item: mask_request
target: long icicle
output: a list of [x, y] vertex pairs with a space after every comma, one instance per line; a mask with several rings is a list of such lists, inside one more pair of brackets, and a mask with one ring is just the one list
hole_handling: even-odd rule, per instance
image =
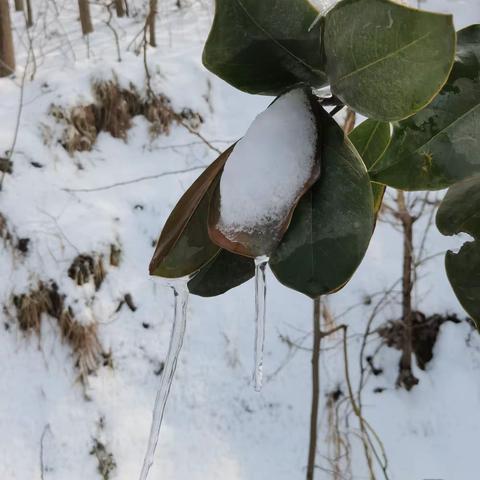
[[262, 256], [255, 259], [255, 313], [256, 327], [255, 340], [254, 363], [254, 370], [253, 375], [254, 387], [257, 392], [261, 392], [263, 377], [263, 362], [265, 335], [266, 300], [266, 280], [265, 276], [266, 266], [268, 261], [267, 257]]
[[186, 326], [186, 318], [188, 298], [188, 292], [186, 280], [182, 280], [181, 283], [170, 284], [174, 294], [175, 299], [174, 314], [174, 320], [168, 352], [161, 378], [161, 384], [156, 396], [151, 427], [147, 449], [139, 480], [146, 480], [153, 462], [166, 405], [175, 371], [179, 354], [182, 347]]

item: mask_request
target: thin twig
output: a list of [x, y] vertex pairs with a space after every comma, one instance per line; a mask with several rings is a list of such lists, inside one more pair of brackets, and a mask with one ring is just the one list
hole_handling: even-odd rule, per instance
[[222, 152], [222, 151], [215, 147], [202, 135], [197, 131], [193, 129], [182, 119], [177, 114], [177, 119], [178, 123], [188, 130], [190, 133], [196, 136], [209, 148], [219, 154], [223, 153]]
[[77, 189], [73, 188], [64, 188], [61, 190], [68, 192], [91, 192], [107, 190], [117, 187], [122, 186], [128, 185], [139, 182], [154, 179], [177, 174], [186, 173], [194, 171], [201, 169], [205, 169], [208, 165], [199, 166], [188, 168], [181, 170], [177, 170], [173, 171], [165, 172], [158, 174], [140, 177], [135, 179], [116, 183], [99, 187], [89, 188], [81, 188]]
[[[23, 104], [25, 85], [29, 63], [30, 61], [31, 50], [29, 47], [27, 54], [27, 58], [25, 68], [22, 77], [20, 88], [20, 96], [18, 109], [15, 128], [13, 141], [11, 146], [7, 154], [7, 159], [10, 161], [13, 155], [17, 142], [20, 124], [23, 108]], [[2, 189], [5, 176], [5, 171], [3, 171], [0, 180], [0, 192]]]
[[312, 397], [310, 423], [309, 447], [306, 480], [314, 480], [315, 460], [317, 443], [318, 413], [320, 394], [320, 383], [319, 379], [320, 369], [319, 361], [320, 357], [320, 349], [322, 336], [321, 327], [321, 297], [314, 299], [313, 307], [313, 346], [311, 363], [312, 363], [311, 371], [312, 375]]

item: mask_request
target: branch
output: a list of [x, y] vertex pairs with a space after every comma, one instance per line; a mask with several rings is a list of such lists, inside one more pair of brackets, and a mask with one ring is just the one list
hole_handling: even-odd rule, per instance
[[201, 169], [205, 169], [208, 165], [199, 166], [188, 168], [180, 170], [165, 172], [158, 174], [140, 177], [136, 179], [120, 182], [104, 186], [91, 188], [81, 188], [77, 189], [63, 188], [62, 190], [66, 192], [91, 192], [107, 190], [111, 189], [116, 187], [123, 186], [148, 180], [177, 174], [190, 172]]
[[321, 327], [321, 298], [319, 297], [314, 300], [313, 319], [313, 347], [311, 363], [312, 363], [312, 398], [310, 422], [310, 428], [309, 447], [307, 469], [306, 480], [314, 480], [314, 475], [317, 441], [318, 417], [318, 413], [320, 390], [320, 383], [319, 379], [320, 369], [319, 363], [320, 355], [320, 349], [322, 336]]

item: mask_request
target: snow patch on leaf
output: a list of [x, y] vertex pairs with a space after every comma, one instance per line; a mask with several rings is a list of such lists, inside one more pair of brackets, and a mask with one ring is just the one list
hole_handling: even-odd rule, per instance
[[306, 93], [302, 90], [294, 90], [281, 97], [255, 119], [243, 139], [238, 142], [227, 162], [220, 183], [220, 212], [219, 227], [223, 234], [228, 238], [240, 231], [252, 233], [266, 224], [281, 222], [288, 213], [299, 194], [311, 176], [315, 163], [317, 136], [315, 119]]

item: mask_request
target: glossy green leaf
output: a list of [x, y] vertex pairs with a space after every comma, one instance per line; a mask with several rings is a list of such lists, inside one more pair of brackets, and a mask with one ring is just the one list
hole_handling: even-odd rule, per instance
[[216, 0], [215, 17], [203, 54], [203, 64], [212, 72], [238, 89], [250, 93], [270, 95], [278, 95], [284, 91], [302, 83], [314, 86], [326, 85], [326, 77], [324, 71], [322, 50], [320, 44], [320, 23], [310, 30], [319, 12], [306, 0]]
[[458, 253], [447, 252], [445, 260], [445, 265], [448, 278], [455, 294], [463, 307], [476, 323], [476, 327], [480, 330], [480, 241], [465, 243]]
[[224, 165], [234, 146], [232, 146], [219, 156], [220, 157], [206, 169], [181, 198], [167, 220], [159, 238], [154, 255], [150, 264], [150, 274], [168, 278], [177, 278], [191, 274], [200, 268], [219, 252], [219, 247], [211, 242], [208, 233], [208, 214], [210, 199]]
[[385, 121], [404, 119], [425, 107], [439, 91], [447, 80], [454, 59], [455, 49], [455, 33], [451, 16], [436, 14], [414, 9], [386, 0], [342, 0], [326, 15], [324, 38], [327, 66], [327, 73], [333, 93], [353, 109], [367, 117]]
[[211, 297], [220, 295], [233, 288], [245, 282], [254, 276], [255, 272], [255, 265], [252, 259], [233, 254], [227, 251], [222, 249], [212, 260], [200, 269], [193, 279], [188, 282], [188, 289], [192, 294], [204, 297]]
[[349, 138], [357, 150], [366, 166], [369, 171], [373, 168], [386, 150], [391, 140], [390, 127], [390, 123], [368, 119], [359, 125], [349, 134]]
[[[359, 153], [366, 166], [368, 171], [372, 169], [382, 156], [386, 150], [391, 140], [390, 124], [385, 122], [368, 119], [359, 125], [350, 133], [349, 138]], [[385, 186], [381, 184], [372, 182], [372, 189], [374, 200], [374, 212], [377, 214], [381, 207], [385, 190]]]
[[[317, 99], [309, 89], [295, 89], [277, 98], [276, 102], [292, 94], [298, 94], [302, 100], [301, 107], [296, 107], [308, 110], [308, 116], [316, 137], [311, 139], [310, 145], [313, 156], [311, 164], [305, 174], [305, 181], [296, 186], [291, 188], [292, 194], [282, 213], [277, 216], [259, 216], [258, 222], [252, 225], [236, 225], [234, 230], [226, 232], [222, 226], [221, 207], [221, 179], [212, 197], [209, 218], [209, 234], [212, 241], [220, 247], [233, 253], [253, 258], [270, 254], [279, 243], [288, 227], [294, 210], [303, 194], [313, 185], [320, 175], [322, 159], [321, 154], [321, 139], [324, 134], [322, 120], [324, 112]], [[255, 158], [253, 170], [258, 167], [256, 172], [245, 170], [247, 175], [242, 180], [253, 181], [256, 187], [258, 183], [255, 178], [259, 173], [266, 175], [259, 159]], [[270, 141], [275, 142], [279, 145], [284, 146], [285, 138], [277, 134], [273, 140], [271, 136], [267, 142], [268, 155], [260, 158], [272, 158], [270, 152], [273, 147]], [[303, 163], [305, 151], [303, 142], [297, 151], [289, 157], [289, 161]], [[291, 110], [284, 109], [283, 113], [287, 132], [287, 136], [293, 128]], [[281, 168], [279, 171], [288, 184], [291, 180], [290, 171], [287, 175]], [[258, 141], [257, 133], [253, 125], [253, 137]], [[250, 129], [241, 141], [249, 139]], [[242, 198], [238, 198], [237, 203], [241, 203]], [[272, 196], [272, 192], [268, 192], [268, 196]], [[273, 108], [274, 102], [268, 108]], [[245, 195], [242, 200], [248, 200]], [[264, 141], [263, 135], [260, 141]], [[244, 194], [242, 190], [240, 197]], [[277, 203], [281, 201], [277, 198]]]
[[453, 235], [464, 232], [474, 237], [476, 241], [465, 243], [458, 253], [446, 252], [445, 265], [448, 277], [455, 294], [466, 311], [473, 318], [480, 330], [480, 174], [453, 185], [448, 191], [437, 212], [436, 222], [439, 229], [444, 235]]
[[458, 39], [457, 58], [447, 84], [431, 104], [413, 117], [394, 125], [392, 142], [373, 172], [373, 179], [393, 187], [405, 190], [432, 190], [444, 188], [464, 178], [480, 172], [480, 25], [473, 25], [459, 32]]
[[467, 233], [480, 240], [480, 175], [465, 180], [454, 185], [449, 189], [440, 206], [437, 213], [436, 220], [437, 226], [441, 233], [445, 235], [454, 235], [463, 232]]
[[327, 113], [322, 110], [322, 174], [317, 182], [302, 198], [294, 212], [290, 226], [280, 244], [271, 257], [270, 262], [271, 269], [280, 282], [313, 298], [336, 291], [348, 282], [363, 258], [369, 243], [373, 231], [374, 221], [372, 193], [368, 174], [362, 160], [341, 129]]

